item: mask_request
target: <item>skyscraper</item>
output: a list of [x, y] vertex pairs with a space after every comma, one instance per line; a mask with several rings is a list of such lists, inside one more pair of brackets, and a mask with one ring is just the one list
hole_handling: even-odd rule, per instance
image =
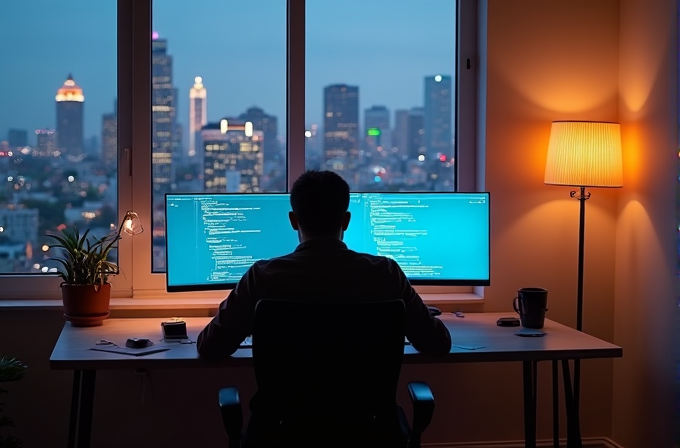
[[83, 118], [84, 98], [83, 91], [74, 81], [70, 73], [67, 79], [57, 93], [56, 98], [56, 108], [57, 124], [56, 128], [57, 134], [57, 145], [59, 150], [68, 157], [80, 158], [83, 154], [83, 142], [84, 138], [83, 123]]
[[407, 132], [407, 148], [406, 153], [409, 160], [415, 160], [424, 161], [426, 152], [425, 141], [424, 137], [425, 133], [424, 126], [424, 109], [419, 107], [415, 107], [409, 110]]
[[359, 108], [358, 87], [341, 84], [328, 86], [324, 90], [324, 148], [326, 167], [341, 174], [351, 184], [350, 179], [351, 173], [357, 166], [359, 154], [359, 128], [358, 124], [359, 114]]
[[240, 120], [252, 122], [254, 131], [262, 131], [264, 136], [264, 145], [263, 149], [265, 162], [274, 161], [278, 162], [280, 149], [278, 139], [278, 128], [277, 117], [266, 114], [260, 107], [251, 107], [244, 113], [239, 116]]
[[[190, 90], [190, 106], [189, 129], [189, 149], [188, 153], [189, 157], [193, 157], [197, 155], [197, 149], [201, 146], [200, 139], [200, 132], [202, 127], [207, 124], [207, 91], [202, 82], [202, 77], [196, 76], [194, 84]], [[197, 143], [197, 136], [199, 140]]]
[[409, 110], [395, 110], [395, 119], [394, 128], [392, 134], [392, 145], [397, 148], [399, 156], [408, 156], [408, 136]]
[[201, 137], [204, 153], [203, 164], [204, 192], [237, 192], [246, 193], [262, 191], [261, 180], [263, 173], [263, 145], [265, 141], [264, 133], [254, 129], [253, 123], [224, 118], [218, 123], [210, 123], [202, 128]]
[[445, 155], [447, 160], [453, 158], [452, 141], [452, 85], [450, 76], [435, 75], [425, 78], [424, 124], [425, 136], [424, 144], [427, 152], [427, 159], [433, 159]]
[[176, 148], [177, 140], [175, 135], [176, 127], [176, 91], [172, 84], [172, 56], [167, 54], [167, 39], [161, 39], [154, 33], [152, 44], [152, 184], [154, 192], [162, 194], [169, 190], [174, 177], [174, 167], [172, 163]]
[[104, 114], [102, 117], [102, 158], [107, 166], [115, 165], [117, 158], [117, 99], [114, 103], [114, 111], [110, 114]]
[[388, 156], [391, 152], [390, 123], [389, 110], [384, 106], [373, 106], [364, 111], [364, 147], [365, 155], [370, 161], [375, 162], [381, 158]]
[[44, 157], [49, 157], [54, 156], [57, 149], [57, 142], [56, 131], [53, 129], [36, 129], [35, 132], [37, 140], [36, 148], [33, 152], [33, 156]]

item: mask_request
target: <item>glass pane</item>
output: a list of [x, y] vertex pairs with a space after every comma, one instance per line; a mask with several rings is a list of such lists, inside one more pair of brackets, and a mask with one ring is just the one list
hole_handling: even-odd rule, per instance
[[398, 191], [421, 190], [451, 191], [455, 189], [455, 166], [454, 103], [456, 36], [456, 0], [429, 0], [425, 2], [410, 0], [392, 0], [387, 8], [385, 0], [308, 0], [306, 15], [306, 169], [331, 169], [341, 174], [355, 191]]
[[165, 251], [164, 194], [170, 192], [273, 192], [286, 190], [286, 155], [285, 151], [286, 107], [286, 0], [264, 0], [241, 2], [194, 0], [188, 8], [186, 0], [162, 0], [153, 3], [152, 76], [152, 130], [153, 252], [153, 272], [165, 272]]
[[0, 89], [0, 222], [0, 273], [43, 273], [53, 271], [57, 263], [47, 259], [57, 254], [46, 245], [53, 243], [45, 234], [76, 225], [81, 232], [89, 228], [94, 236], [105, 236], [117, 222], [117, 125], [116, 106], [117, 84], [117, 1], [70, 0], [62, 3], [51, 0], [11, 0], [0, 2], [0, 59], [2, 66]]

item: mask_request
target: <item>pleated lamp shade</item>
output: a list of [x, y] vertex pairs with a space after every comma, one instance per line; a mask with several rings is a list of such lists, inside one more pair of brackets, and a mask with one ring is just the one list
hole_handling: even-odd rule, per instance
[[623, 181], [620, 127], [619, 123], [603, 122], [575, 121], [556, 121], [552, 123], [545, 172], [544, 183], [552, 185], [561, 185], [591, 187], [623, 187]]

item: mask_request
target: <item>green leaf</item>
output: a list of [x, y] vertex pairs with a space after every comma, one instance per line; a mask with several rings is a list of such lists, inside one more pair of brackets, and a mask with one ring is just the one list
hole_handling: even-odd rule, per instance
[[0, 360], [0, 382], [16, 381], [21, 379], [27, 370], [29, 368], [16, 358], [2, 357]]

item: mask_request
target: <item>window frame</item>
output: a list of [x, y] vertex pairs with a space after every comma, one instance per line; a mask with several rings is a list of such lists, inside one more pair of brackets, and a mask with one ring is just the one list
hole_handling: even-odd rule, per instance
[[[113, 298], [163, 298], [170, 302], [175, 299], [209, 298], [223, 298], [227, 291], [218, 291], [187, 293], [167, 293], [165, 289], [165, 273], [152, 273], [152, 223], [151, 134], [151, 64], [152, 0], [117, 0], [118, 118], [118, 213], [120, 217], [128, 210], [136, 210], [147, 230], [131, 238], [123, 238], [119, 245], [119, 265], [122, 273], [111, 280]], [[483, 160], [477, 147], [477, 0], [450, 0], [457, 2], [457, 25], [455, 93], [456, 121], [456, 178], [458, 191], [483, 191]], [[305, 171], [305, 40], [306, 0], [286, 0], [287, 20], [286, 95], [287, 129], [286, 154], [287, 188], [291, 189], [293, 181]], [[47, 298], [61, 297], [59, 289], [60, 278], [52, 276], [17, 275], [2, 277], [6, 286], [0, 290], [0, 299]], [[480, 295], [484, 288], [416, 286], [415, 290], [432, 298], [440, 295], [450, 300], [452, 294], [465, 293], [465, 298], [470, 300], [472, 294]]]

